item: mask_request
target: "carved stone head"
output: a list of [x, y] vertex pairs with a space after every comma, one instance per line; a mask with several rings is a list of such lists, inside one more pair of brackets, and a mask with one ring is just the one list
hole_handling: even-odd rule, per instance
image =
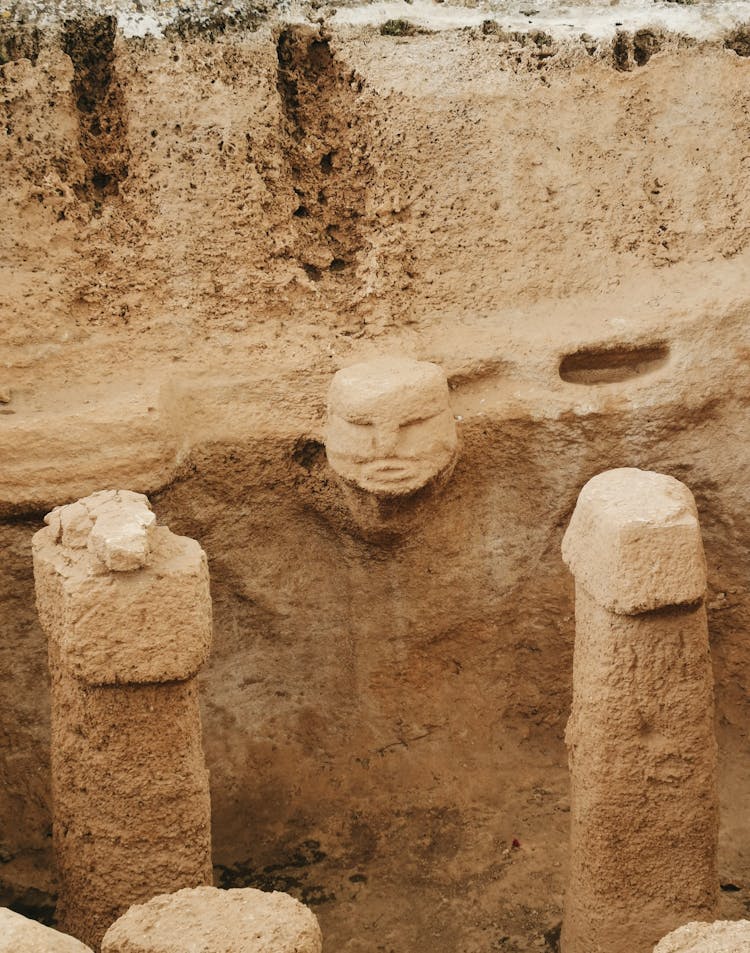
[[452, 467], [457, 453], [457, 437], [454, 419], [449, 403], [449, 392], [445, 372], [436, 364], [402, 358], [388, 357], [357, 364], [338, 371], [332, 381], [328, 398], [328, 419], [326, 433], [326, 455], [332, 469], [348, 483], [382, 497], [403, 496], [419, 490]]

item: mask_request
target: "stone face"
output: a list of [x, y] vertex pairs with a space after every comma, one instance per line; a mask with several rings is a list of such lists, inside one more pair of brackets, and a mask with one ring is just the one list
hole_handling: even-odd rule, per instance
[[107, 932], [102, 943], [102, 953], [184, 953], [188, 950], [204, 953], [322, 953], [321, 931], [315, 916], [309, 909], [288, 895], [280, 892], [265, 892], [250, 888], [244, 889], [221, 890], [211, 887], [200, 887], [195, 889], [184, 889], [170, 895], [159, 896], [144, 904], [131, 907]]
[[331, 383], [328, 399], [328, 420], [326, 434], [326, 453], [331, 467], [346, 481], [366, 491], [383, 496], [402, 496], [420, 489], [453, 464], [457, 449], [456, 427], [450, 407], [447, 380], [441, 368], [434, 364], [390, 356], [354, 365], [338, 371]]
[[662, 939], [655, 947], [653, 953], [746, 953], [750, 948], [750, 920], [740, 921], [717, 921], [712, 923], [696, 922], [686, 924]]
[[[561, 944], [562, 953], [650, 953], [657, 939], [687, 920], [715, 917], [718, 900], [717, 844], [718, 840], [717, 750], [714, 735], [713, 683], [705, 608], [701, 605], [661, 607], [656, 613], [623, 614], [601, 604], [589, 591], [589, 574], [582, 584], [576, 575], [576, 626], [572, 709], [566, 732], [571, 778], [571, 841], [569, 883], [566, 895]], [[662, 499], [642, 497], [643, 485], [671, 486], [632, 470], [617, 472], [609, 485], [606, 473], [595, 479], [602, 487], [616, 485], [627, 527], [636, 523], [642, 498], [644, 523], [651, 528], [664, 510]], [[573, 517], [566, 541], [575, 545], [573, 568], [585, 556], [588, 531], [599, 538], [599, 551], [606, 551], [607, 532], [614, 535], [619, 546], [621, 521], [610, 520], [615, 496], [607, 492], [603, 521], [598, 524], [589, 508], [586, 521]], [[642, 546], [617, 548], [621, 560], [611, 570], [629, 578], [630, 561], [643, 558]], [[689, 493], [685, 487], [674, 492], [678, 520]], [[660, 592], [684, 592], [659, 575]], [[581, 493], [586, 507], [590, 507], [592, 481]], [[633, 499], [627, 500], [627, 487], [633, 488]]]
[[132, 904], [169, 890], [211, 883], [210, 800], [202, 746], [197, 685], [193, 677], [208, 654], [211, 630], [211, 607], [205, 555], [195, 541], [174, 535], [165, 527], [155, 527], [147, 500], [134, 494], [107, 491], [54, 511], [32, 542], [39, 617], [48, 636], [49, 664], [52, 680], [52, 758], [53, 839], [59, 878], [58, 922], [70, 933], [96, 947], [108, 926]]
[[604, 472], [591, 479], [582, 490], [563, 542], [563, 558], [580, 585], [602, 606], [618, 613], [633, 614], [668, 606], [696, 602], [703, 597], [706, 586], [706, 565], [695, 503], [687, 486], [668, 476], [629, 467]]
[[0, 908], [0, 953], [91, 953], [90, 948], [72, 937], [56, 931], [5, 908]]

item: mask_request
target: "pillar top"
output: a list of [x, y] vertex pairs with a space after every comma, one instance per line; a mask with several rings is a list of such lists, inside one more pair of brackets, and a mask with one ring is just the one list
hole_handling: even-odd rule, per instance
[[690, 490], [678, 480], [666, 475], [634, 468], [622, 468], [606, 471], [592, 478], [581, 491], [562, 545], [563, 558], [581, 587], [597, 602], [614, 613], [629, 615], [697, 602], [704, 596], [706, 585], [706, 567], [696, 505]]
[[91, 949], [72, 937], [42, 925], [6, 908], [0, 908], [0, 953], [92, 953]]
[[182, 953], [187, 949], [199, 949], [205, 953], [322, 953], [322, 939], [317, 919], [311, 910], [287, 894], [279, 892], [266, 892], [251, 888], [223, 890], [205, 886], [180, 890], [175, 893], [157, 896], [146, 903], [133, 906], [109, 928], [102, 942], [102, 953]]
[[689, 923], [672, 932], [662, 939], [654, 949], [653, 953], [738, 953], [742, 950], [750, 950], [750, 920], [739, 921], [716, 921], [712, 923], [696, 922]]
[[157, 525], [146, 496], [121, 490], [98, 493], [52, 511], [46, 519], [47, 526], [35, 533], [32, 543], [37, 603], [40, 620], [55, 648], [61, 667], [86, 684], [145, 684], [188, 679], [196, 674], [207, 658], [211, 641], [211, 612], [207, 560], [197, 541], [172, 534], [167, 527]]

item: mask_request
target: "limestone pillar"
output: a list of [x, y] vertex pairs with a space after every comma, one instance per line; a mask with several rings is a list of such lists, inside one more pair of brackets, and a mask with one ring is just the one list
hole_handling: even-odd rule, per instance
[[288, 895], [280, 892], [265, 892], [251, 888], [224, 890], [208, 887], [184, 889], [170, 895], [156, 897], [147, 903], [133, 907], [107, 931], [102, 944], [102, 953], [184, 953], [189, 950], [204, 953], [322, 953], [322, 936], [316, 917], [309, 909]]
[[73, 938], [27, 918], [8, 909], [0, 908], [0, 953], [91, 953], [90, 948]]
[[654, 949], [653, 953], [747, 953], [750, 949], [750, 920], [740, 921], [718, 921], [711, 923], [689, 923], [663, 938]]
[[718, 899], [717, 848], [718, 817], [712, 676], [704, 601], [706, 570], [696, 506], [689, 489], [671, 477], [635, 469], [618, 469], [595, 476], [583, 489], [563, 542], [563, 556], [576, 581], [576, 627], [572, 710], [566, 733], [571, 777], [571, 857], [561, 942], [562, 953], [650, 953], [660, 937], [689, 920], [714, 918]]
[[146, 497], [125, 491], [106, 491], [53, 511], [33, 540], [34, 567], [39, 618], [48, 636], [52, 702], [52, 760], [53, 838], [59, 877], [58, 922], [62, 929], [96, 948], [109, 925], [133, 904], [163, 892], [212, 882], [208, 777], [203, 758], [196, 674], [208, 656], [211, 632], [211, 608], [206, 557], [198, 543], [157, 526]]

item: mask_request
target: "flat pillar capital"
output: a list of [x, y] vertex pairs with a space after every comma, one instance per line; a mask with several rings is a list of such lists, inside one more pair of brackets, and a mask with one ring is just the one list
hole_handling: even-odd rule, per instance
[[621, 468], [604, 472], [594, 477], [583, 487], [563, 541], [563, 558], [581, 587], [601, 606], [616, 614], [633, 615], [667, 607], [696, 603], [703, 598], [706, 587], [706, 567], [696, 505], [690, 489], [676, 479], [659, 473], [631, 468]]

